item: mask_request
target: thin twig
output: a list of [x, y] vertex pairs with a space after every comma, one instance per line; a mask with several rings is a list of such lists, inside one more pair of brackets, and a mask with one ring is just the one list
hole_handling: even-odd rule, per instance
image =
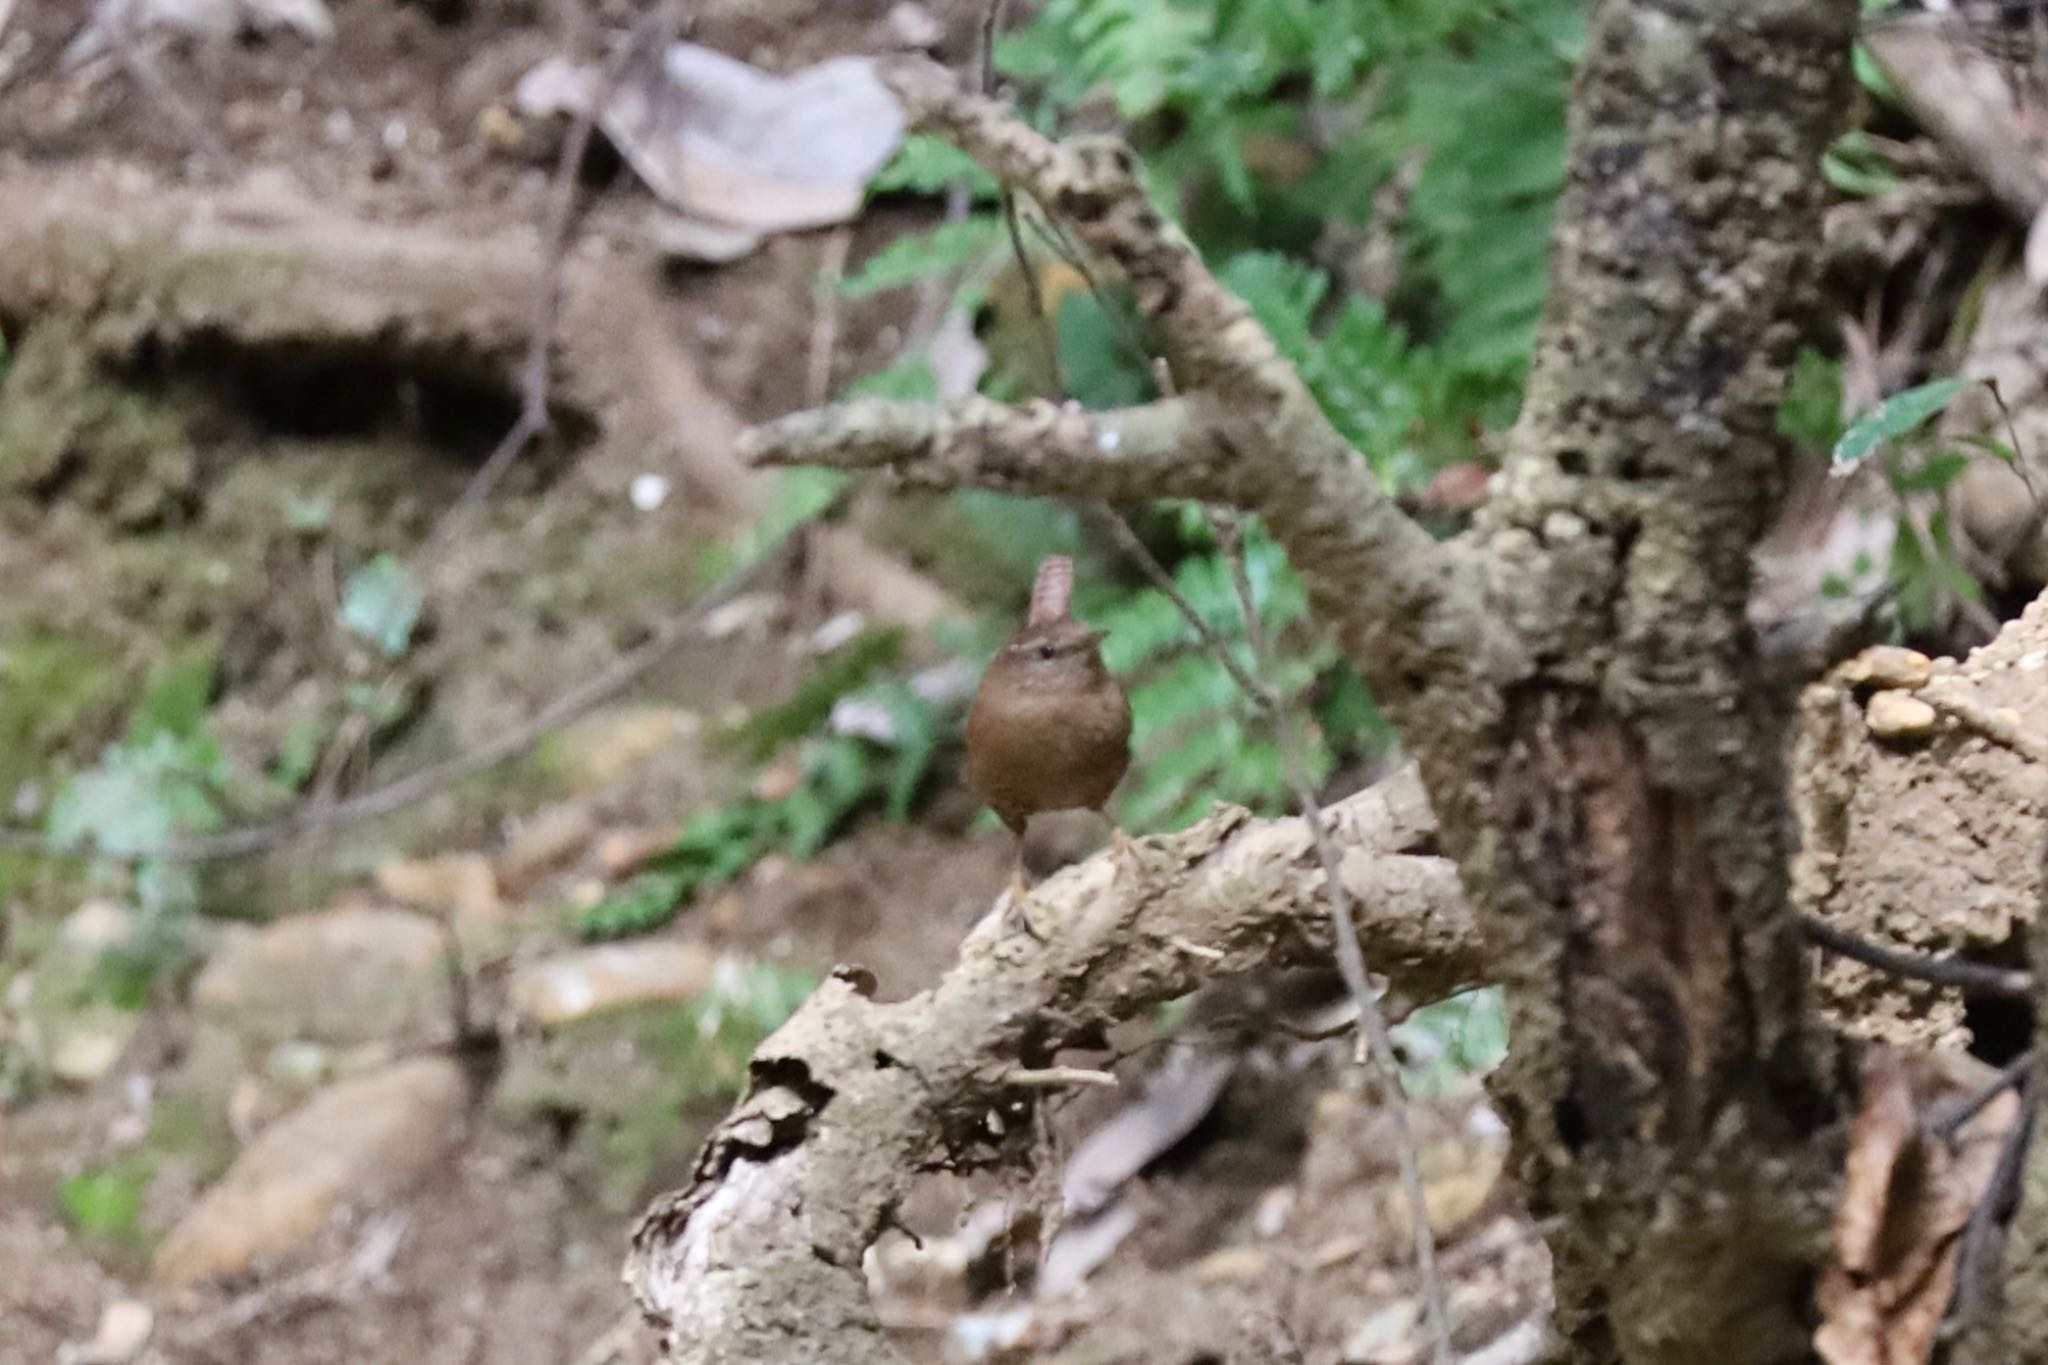
[[1005, 188], [1001, 193], [1001, 212], [1008, 240], [1018, 268], [1030, 313], [1044, 341], [1052, 387], [1057, 394], [1065, 395], [1068, 389], [1057, 331], [1048, 313], [1044, 297], [1030, 261], [1022, 235], [1015, 192]]
[[645, 44], [668, 22], [665, 6], [643, 22], [606, 65], [590, 98], [578, 109], [553, 173], [543, 230], [542, 259], [536, 285], [526, 351], [521, 365], [521, 407], [516, 419], [436, 525], [427, 543], [433, 557], [457, 537], [525, 449], [549, 426], [550, 359], [559, 325], [569, 244], [579, 202], [578, 179], [599, 119]]
[[1216, 659], [1262, 715], [1269, 717], [1279, 711], [1278, 699], [1243, 666], [1232, 649], [1200, 615], [1121, 513], [1105, 502], [1097, 500], [1083, 508], [1111, 534], [1130, 561], [1138, 566], [1155, 588], [1173, 604], [1204, 646]]
[[[1254, 679], [1176, 587], [1171, 577], [1120, 515], [1103, 504], [1110, 529], [1125, 549], [1174, 605], [1259, 710], [1274, 726], [1276, 742], [1290, 785], [1324, 871], [1338, 971], [1354, 1003], [1372, 1070], [1384, 1091], [1394, 1130], [1401, 1183], [1410, 1214], [1418, 1276], [1421, 1281], [1434, 1365], [1453, 1365], [1454, 1356], [1446, 1291], [1439, 1269], [1415, 1140], [1389, 1024], [1372, 987], [1338, 853], [1298, 745], [1296, 729], [1273, 693]], [[1256, 661], [1263, 661], [1264, 630], [1257, 619], [1248, 578], [1233, 554], [1232, 565]]]
[[1116, 1088], [1120, 1083], [1114, 1074], [1096, 1069], [1070, 1067], [1018, 1068], [1009, 1069], [1001, 1073], [1000, 1080], [1003, 1084], [1028, 1088], [1063, 1088], [1077, 1086]]
[[1989, 393], [2005, 425], [2012, 444], [2013, 457], [2010, 463], [2026, 488], [2032, 502], [2038, 507], [2042, 500], [2040, 491], [2036, 486], [2010, 410], [2007, 405], [1996, 377], [1987, 377], [1981, 381]]
[[224, 140], [160, 70], [151, 56], [137, 45], [140, 5], [130, 0], [107, 27], [108, 39], [116, 60], [146, 98], [155, 103], [208, 162], [215, 173], [225, 177], [234, 170], [234, 160]]
[[977, 56], [978, 76], [981, 92], [986, 97], [994, 94], [994, 47], [1007, 7], [1007, 0], [991, 0], [985, 9], [978, 39], [979, 45]]
[[[1283, 765], [1323, 867], [1339, 973], [1354, 1000], [1371, 1065], [1383, 1089], [1394, 1130], [1402, 1186], [1411, 1217], [1415, 1255], [1426, 1309], [1433, 1365], [1455, 1365], [1446, 1290], [1439, 1269], [1415, 1140], [1390, 1028], [1372, 987], [1339, 860], [1291, 723], [1275, 694], [1237, 661], [1233, 651], [1209, 627], [1122, 516], [1104, 502], [1096, 506], [1118, 540], [1177, 609], [1251, 701], [1272, 722]], [[1030, 273], [1010, 194], [1003, 195], [1006, 226], [1054, 367], [1053, 376], [1059, 395], [1067, 394], [1057, 339]], [[1231, 558], [1255, 665], [1262, 666], [1264, 635], [1244, 568], [1233, 554]], [[1077, 262], [1075, 266], [1106, 315], [1110, 307], [1093, 277]], [[991, 17], [1002, 0], [992, 0]]]
[[[1991, 1304], [1992, 1288], [2002, 1261], [1995, 1244], [1999, 1222], [2014, 1195], [2033, 1129], [2034, 1113], [2029, 1105], [2005, 1134], [1996, 1164], [1984, 1192], [1970, 1214], [1958, 1258], [1952, 1319], [1967, 1331]], [[2020, 1084], [2021, 1100], [2026, 1101], [2028, 1085], [2025, 1077]]]
[[1819, 948], [1894, 976], [1991, 995], [2014, 998], [2029, 998], [2034, 981], [2028, 971], [1954, 959], [1939, 959], [1877, 944], [1830, 925], [1813, 915], [1801, 914], [1796, 919], [1802, 933]]
[[806, 393], [807, 407], [821, 407], [830, 396], [834, 354], [837, 347], [841, 316], [841, 286], [851, 241], [851, 232], [842, 228], [828, 237], [820, 258], [818, 279], [814, 288], [815, 306], [810, 344]]
[[554, 697], [524, 723], [469, 751], [333, 805], [304, 808], [275, 821], [177, 842], [152, 850], [119, 854], [65, 848], [34, 832], [0, 828], [0, 851], [50, 857], [111, 858], [121, 861], [205, 862], [259, 853], [298, 838], [329, 833], [395, 812], [520, 755], [545, 736], [626, 690], [664, 660], [718, 608], [749, 590], [782, 566], [812, 524], [831, 515], [845, 495], [792, 528], [768, 550], [689, 605], [655, 625], [647, 640], [606, 668]]
[[1929, 1136], [1942, 1141], [1950, 1141], [1966, 1125], [2006, 1091], [2024, 1084], [2033, 1065], [2032, 1052], [2022, 1053], [1999, 1072], [1995, 1078], [1973, 1096], [1936, 1109], [1924, 1120], [1923, 1127]]

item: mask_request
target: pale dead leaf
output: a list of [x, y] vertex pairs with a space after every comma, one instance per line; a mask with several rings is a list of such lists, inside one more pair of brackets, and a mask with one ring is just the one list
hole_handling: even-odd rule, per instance
[[[659, 64], [643, 64], [622, 80], [598, 119], [605, 134], [644, 182], [676, 212], [658, 223], [658, 239], [666, 251], [713, 261], [732, 260], [750, 250], [766, 235], [844, 222], [861, 208], [868, 181], [894, 153], [906, 129], [905, 115], [866, 57], [837, 57], [784, 78], [693, 43], [670, 45]], [[515, 93], [518, 106], [527, 117], [580, 112], [599, 88], [597, 72], [556, 57], [529, 72]]]

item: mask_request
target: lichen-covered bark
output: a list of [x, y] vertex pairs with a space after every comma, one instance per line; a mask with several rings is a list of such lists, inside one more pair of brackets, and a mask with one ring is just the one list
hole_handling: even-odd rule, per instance
[[1585, 1360], [1764, 1362], [1806, 1359], [1801, 1284], [1825, 1237], [1831, 1172], [1812, 1135], [1836, 1113], [1834, 1066], [1808, 1025], [1786, 887], [1787, 820], [1778, 735], [1745, 621], [1750, 555], [1780, 487], [1775, 413], [1817, 228], [1818, 156], [1839, 117], [1853, 4], [1614, 1], [1597, 8], [1573, 102], [1571, 167], [1555, 245], [1554, 288], [1512, 453], [1476, 537], [1495, 569], [1493, 596], [1538, 665], [1510, 687], [1490, 825], [1466, 862], [1467, 883], [1513, 950], [1516, 1054], [1499, 1087], [1537, 1207], [1564, 1216], [1555, 1242], [1562, 1324]]

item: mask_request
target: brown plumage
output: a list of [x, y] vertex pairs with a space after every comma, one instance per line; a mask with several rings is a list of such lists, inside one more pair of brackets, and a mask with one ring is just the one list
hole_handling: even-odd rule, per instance
[[1021, 840], [1033, 815], [1073, 809], [1101, 811], [1128, 767], [1131, 718], [1126, 694], [1102, 661], [1098, 647], [1103, 635], [1070, 616], [1072, 564], [1066, 557], [1052, 557], [1039, 570], [1029, 618], [994, 657], [982, 681], [965, 729], [968, 782]]

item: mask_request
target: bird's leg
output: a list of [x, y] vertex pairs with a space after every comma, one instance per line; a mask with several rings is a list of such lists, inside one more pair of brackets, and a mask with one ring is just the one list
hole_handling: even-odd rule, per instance
[[1128, 871], [1134, 874], [1139, 871], [1134, 841], [1112, 819], [1110, 829], [1110, 852], [1118, 876]]
[[1013, 923], [1034, 941], [1042, 943], [1046, 940], [1031, 922], [1024, 908], [1024, 903], [1032, 884], [1024, 858], [1024, 852], [1020, 835], [1017, 858], [1009, 885], [1005, 893], [1004, 916], [1006, 924]]

